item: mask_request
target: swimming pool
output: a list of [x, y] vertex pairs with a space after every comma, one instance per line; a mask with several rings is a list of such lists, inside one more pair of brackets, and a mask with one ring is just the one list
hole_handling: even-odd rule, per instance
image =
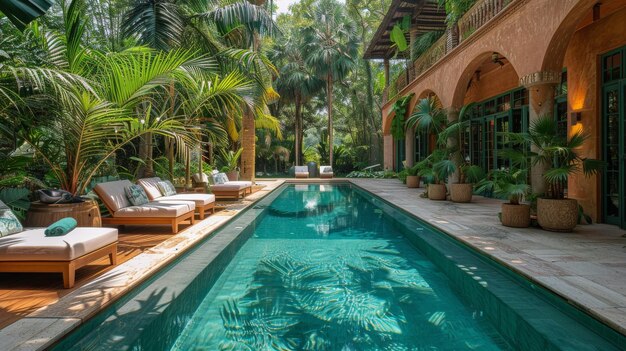
[[157, 275], [90, 320], [56, 345], [55, 350], [115, 349], [123, 350], [516, 350], [620, 350], [624, 337], [576, 309], [557, 297], [458, 243], [449, 237], [370, 194], [351, 185], [323, 185], [288, 185], [274, 192]]

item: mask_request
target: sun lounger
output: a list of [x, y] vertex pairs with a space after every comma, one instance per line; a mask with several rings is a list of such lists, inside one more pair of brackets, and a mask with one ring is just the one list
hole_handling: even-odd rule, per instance
[[295, 166], [295, 178], [308, 178], [309, 176], [308, 167], [306, 166]]
[[191, 201], [195, 203], [196, 209], [200, 220], [204, 219], [207, 213], [213, 213], [215, 206], [215, 194], [191, 193], [185, 193], [166, 196], [162, 193], [157, 184], [163, 180], [155, 176], [154, 178], [144, 178], [137, 181], [138, 184], [143, 187], [150, 201], [160, 202], [177, 201]]
[[93, 228], [79, 227], [62, 236], [48, 237], [44, 236], [45, 228], [27, 229], [18, 233], [0, 237], [0, 272], [57, 272], [63, 274], [63, 284], [65, 288], [72, 288], [75, 281], [75, 271], [80, 268], [102, 257], [109, 256], [110, 264], [117, 265], [117, 252], [118, 230], [113, 228]]
[[248, 194], [252, 194], [252, 182], [248, 181], [226, 181], [221, 184], [216, 184], [214, 176], [220, 173], [214, 171], [213, 176], [210, 177], [204, 174], [203, 175], [203, 180], [207, 180], [209, 184], [212, 193], [218, 198], [233, 198], [237, 199], [245, 197]]
[[334, 175], [333, 170], [331, 166], [320, 166], [320, 178], [324, 178], [328, 179], [329, 178], [333, 178]]
[[99, 183], [94, 189], [96, 193], [103, 202], [109, 211], [110, 216], [102, 218], [102, 224], [121, 225], [147, 225], [162, 224], [171, 225], [173, 234], [178, 233], [178, 227], [180, 223], [187, 221], [194, 225], [195, 202], [187, 201], [153, 201], [143, 205], [135, 206], [132, 205], [126, 195], [125, 188], [133, 184], [127, 180]]

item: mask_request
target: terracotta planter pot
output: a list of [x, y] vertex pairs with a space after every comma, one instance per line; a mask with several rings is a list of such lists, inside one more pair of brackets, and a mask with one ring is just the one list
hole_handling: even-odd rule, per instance
[[237, 171], [230, 171], [232, 172], [227, 172], [226, 174], [230, 182], [231, 181], [238, 181], [239, 179], [239, 172]]
[[503, 203], [502, 206], [501, 221], [504, 226], [510, 227], [521, 228], [525, 228], [530, 226], [530, 206], [525, 204], [517, 204]]
[[545, 230], [561, 232], [571, 232], [576, 227], [578, 220], [578, 202], [574, 199], [551, 199], [539, 198], [537, 201], [537, 220], [539, 225]]
[[419, 188], [420, 182], [420, 177], [418, 176], [408, 176], [406, 180], [407, 187], [410, 188]]
[[471, 202], [472, 198], [473, 190], [473, 184], [450, 184], [450, 197], [451, 201], [458, 203], [467, 203]]
[[445, 184], [429, 184], [428, 187], [428, 198], [431, 200], [446, 200], [446, 188]]

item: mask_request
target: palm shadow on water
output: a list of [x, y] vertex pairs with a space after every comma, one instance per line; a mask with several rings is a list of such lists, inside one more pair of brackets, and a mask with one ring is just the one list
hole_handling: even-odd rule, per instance
[[[325, 199], [316, 192], [302, 192], [282, 203], [279, 198], [271, 205], [283, 210], [279, 216], [270, 210], [267, 217], [292, 217], [295, 221], [277, 227], [277, 220], [259, 223], [255, 237], [264, 239], [266, 246], [246, 291], [238, 297], [229, 297], [220, 307], [223, 334], [220, 341], [213, 332], [198, 344], [224, 350], [457, 350], [490, 348], [490, 342], [482, 339], [471, 313], [460, 304], [450, 303], [451, 293], [446, 276], [414, 249], [397, 230], [397, 225], [386, 219], [378, 207], [347, 187]], [[320, 239], [322, 244], [318, 246], [311, 242], [301, 243], [282, 240], [299, 220], [306, 220], [308, 224], [323, 222], [329, 224], [328, 232], [321, 236], [319, 232], [300, 233], [295, 239]], [[332, 243], [335, 239], [349, 240], [333, 248]], [[327, 201], [333, 204], [332, 211], [324, 205]], [[365, 240], [363, 244], [349, 239]], [[319, 255], [319, 251], [327, 251], [326, 255]], [[313, 201], [318, 205], [307, 207]], [[275, 245], [272, 239], [278, 239]]]
[[[365, 257], [354, 264], [336, 265], [331, 266], [301, 258], [296, 259], [284, 253], [265, 258], [259, 263], [249, 288], [241, 298], [228, 300], [221, 307], [221, 317], [226, 341], [220, 342], [219, 349], [228, 350], [391, 350], [412, 349], [416, 346], [436, 349], [445, 344], [447, 349], [467, 349], [466, 340], [457, 338], [455, 329], [467, 327], [467, 321], [445, 321], [446, 307], [429, 284], [412, 265], [397, 259], [390, 253], [388, 257]], [[391, 249], [392, 245], [380, 249]], [[442, 320], [433, 320], [433, 316]]]

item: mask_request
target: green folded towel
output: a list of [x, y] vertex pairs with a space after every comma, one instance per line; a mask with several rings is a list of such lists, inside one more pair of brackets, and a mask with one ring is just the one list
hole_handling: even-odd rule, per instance
[[57, 221], [50, 225], [45, 231], [45, 236], [51, 237], [52, 236], [62, 236], [67, 234], [75, 228], [77, 227], [77, 222], [74, 218], [68, 217]]

